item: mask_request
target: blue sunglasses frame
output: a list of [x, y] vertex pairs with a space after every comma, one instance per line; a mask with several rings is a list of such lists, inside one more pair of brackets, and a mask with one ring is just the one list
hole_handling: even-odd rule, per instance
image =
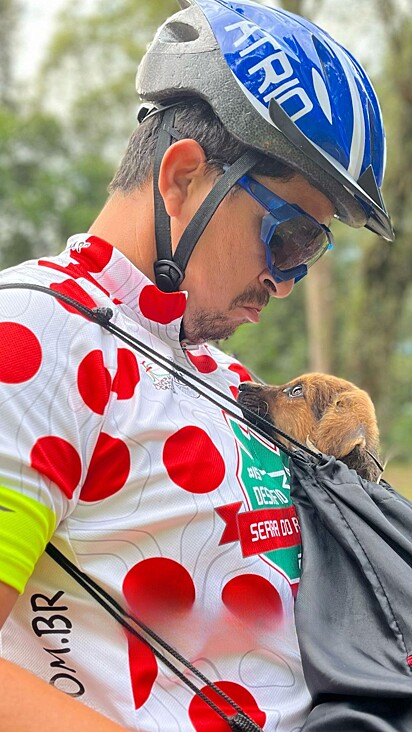
[[[237, 184], [266, 209], [269, 213], [262, 218], [261, 239], [265, 249], [267, 266], [276, 282], [288, 281], [292, 279], [296, 283], [306, 275], [310, 267], [329, 249], [333, 247], [334, 242], [332, 233], [328, 227], [322, 224], [301, 209], [298, 205], [287, 202], [265, 186], [250, 176], [244, 175], [238, 180]], [[324, 232], [325, 238], [324, 243], [319, 246], [319, 250], [306, 261], [284, 270], [279, 269], [273, 262], [273, 253], [270, 243], [278, 226], [283, 223], [302, 217], [318, 229], [319, 235]]]

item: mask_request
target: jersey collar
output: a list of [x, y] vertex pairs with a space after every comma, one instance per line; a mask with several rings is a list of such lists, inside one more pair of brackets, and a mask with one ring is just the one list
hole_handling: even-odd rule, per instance
[[186, 307], [187, 291], [166, 293], [157, 288], [150, 279], [134, 266], [132, 262], [110, 243], [99, 237], [85, 233], [72, 236], [68, 239], [66, 251], [73, 265], [82, 269], [82, 275], [101, 289], [109, 296], [113, 303], [121, 309], [127, 308], [129, 315], [151, 333], [161, 338], [172, 346], [187, 349], [188, 344], [180, 342], [182, 319]]

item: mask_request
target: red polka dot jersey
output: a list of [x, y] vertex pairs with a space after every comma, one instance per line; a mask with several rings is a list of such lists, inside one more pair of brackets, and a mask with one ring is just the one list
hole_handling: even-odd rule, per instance
[[[43, 550], [49, 540], [120, 603], [171, 644], [247, 712], [265, 731], [294, 732], [302, 725], [309, 706], [293, 621], [293, 598], [298, 575], [288, 568], [298, 550], [297, 520], [290, 502], [287, 474], [277, 451], [147, 354], [136, 352], [62, 301], [31, 289], [0, 290], [0, 445], [2, 472], [0, 483], [0, 579], [20, 590], [20, 597], [2, 632], [2, 656], [30, 669], [52, 685], [96, 709], [131, 730], [143, 732], [229, 732], [229, 726], [157, 659], [148, 645], [131, 636], [78, 586]], [[71, 237], [63, 254], [26, 263], [1, 273], [0, 281], [40, 284], [90, 307], [111, 307], [115, 323], [157, 353], [174, 362], [230, 397], [236, 396], [240, 381], [251, 378], [244, 367], [212, 346], [182, 347], [179, 338], [187, 293], [162, 293], [109, 243], [88, 234]], [[207, 689], [203, 690], [228, 714], [227, 704]]]

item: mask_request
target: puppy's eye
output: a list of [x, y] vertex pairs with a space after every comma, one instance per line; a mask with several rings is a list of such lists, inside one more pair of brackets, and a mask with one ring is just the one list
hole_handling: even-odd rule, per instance
[[288, 396], [293, 398], [295, 397], [299, 397], [303, 396], [303, 388], [302, 384], [298, 384], [289, 388], [287, 391]]

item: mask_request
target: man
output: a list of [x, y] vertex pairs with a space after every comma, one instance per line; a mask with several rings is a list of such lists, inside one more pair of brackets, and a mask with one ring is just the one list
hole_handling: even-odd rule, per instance
[[[243, 424], [231, 400], [247, 371], [205, 341], [227, 337], [243, 322], [255, 322], [271, 297], [284, 298], [332, 243], [329, 223], [334, 216], [353, 227], [365, 226], [391, 240], [392, 231], [380, 192], [384, 162], [384, 135], [378, 103], [368, 78], [349, 54], [316, 26], [301, 18], [245, 0], [181, 0], [182, 10], [161, 26], [138, 71], [137, 88], [144, 102], [139, 112], [139, 124], [111, 186], [109, 200], [87, 234], [72, 237], [63, 255], [24, 264], [3, 273], [1, 284], [20, 283], [50, 288], [52, 293], [29, 289], [0, 289], [2, 347], [0, 373], [2, 487], [0, 494], [1, 549], [2, 687], [10, 689], [0, 703], [3, 727], [16, 730], [44, 729], [135, 729], [143, 732], [230, 729], [228, 720], [238, 714], [261, 728], [290, 732], [301, 727], [310, 708], [293, 621], [293, 599], [299, 578], [300, 538], [282, 457], [270, 442]], [[123, 628], [44, 549], [49, 541], [118, 603], [194, 665], [179, 676], [161, 662], [155, 650]], [[113, 323], [127, 339], [123, 342], [79, 311], [76, 303], [98, 311], [102, 324]], [[202, 675], [203, 699], [192, 689], [197, 669]], [[22, 666], [49, 683], [49, 687], [17, 667]]]

